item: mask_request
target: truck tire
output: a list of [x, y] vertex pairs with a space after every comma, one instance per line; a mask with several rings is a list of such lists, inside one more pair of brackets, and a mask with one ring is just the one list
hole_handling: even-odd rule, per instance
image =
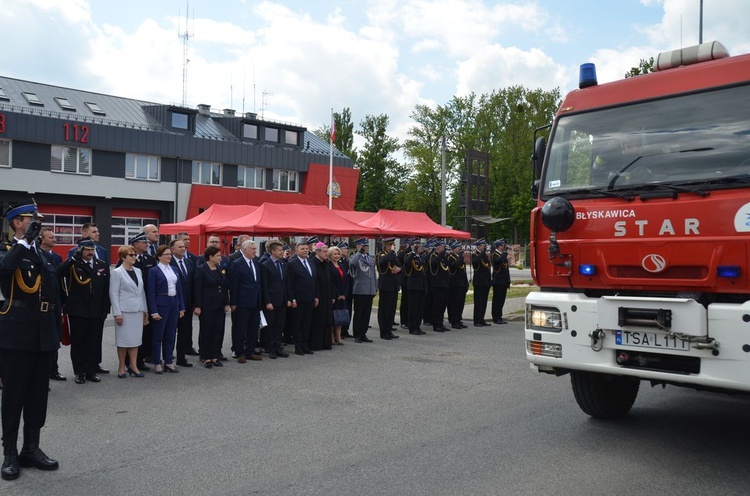
[[613, 419], [626, 415], [630, 410], [638, 394], [640, 380], [636, 378], [626, 377], [579, 371], [574, 371], [570, 373], [572, 388], [577, 402], [582, 411], [595, 418], [606, 419]]

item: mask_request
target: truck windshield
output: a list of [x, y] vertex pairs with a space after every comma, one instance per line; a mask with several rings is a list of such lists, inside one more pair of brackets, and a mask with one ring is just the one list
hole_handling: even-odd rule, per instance
[[601, 196], [602, 191], [647, 189], [659, 184], [670, 185], [706, 184], [713, 188], [727, 188], [737, 184], [747, 184], [750, 168], [750, 86], [740, 86], [560, 117], [552, 134], [547, 162], [541, 183], [542, 197], [565, 195], [580, 197]]

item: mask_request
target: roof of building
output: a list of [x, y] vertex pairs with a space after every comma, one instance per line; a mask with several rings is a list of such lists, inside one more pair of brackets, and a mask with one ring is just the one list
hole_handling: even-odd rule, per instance
[[[184, 134], [184, 131], [176, 130], [159, 121], [152, 109], [159, 108], [180, 111], [195, 115], [195, 128], [193, 135], [197, 138], [225, 141], [250, 142], [235, 134], [222, 123], [229, 119], [235, 119], [239, 122], [250, 122], [261, 125], [304, 132], [304, 141], [300, 144], [303, 150], [321, 154], [329, 154], [329, 143], [305, 128], [297, 125], [258, 118], [256, 114], [237, 115], [215, 112], [199, 112], [193, 108], [183, 107], [178, 104], [163, 104], [46, 84], [0, 76], [0, 108], [25, 114], [47, 116], [52, 118], [69, 119], [116, 127], [129, 128], [167, 133]], [[338, 158], [349, 158], [334, 146], [333, 155]], [[289, 146], [262, 141], [258, 144], [269, 146]]]

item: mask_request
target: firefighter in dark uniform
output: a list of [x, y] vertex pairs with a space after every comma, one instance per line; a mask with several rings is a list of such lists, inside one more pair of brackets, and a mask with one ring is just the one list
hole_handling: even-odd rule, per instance
[[421, 258], [425, 263], [425, 280], [426, 286], [424, 304], [424, 310], [423, 321], [426, 326], [431, 326], [433, 302], [432, 284], [432, 275], [430, 271], [429, 261], [434, 249], [437, 240], [433, 238], [425, 243]]
[[445, 241], [437, 241], [435, 248], [429, 259], [430, 279], [430, 283], [432, 294], [432, 313], [430, 321], [435, 332], [444, 332], [450, 330], [443, 325], [444, 316], [447, 305], [450, 282], [450, 275], [447, 257]]
[[64, 312], [69, 317], [71, 346], [70, 351], [76, 383], [83, 384], [87, 381], [97, 383], [102, 381], [96, 374], [100, 358], [104, 321], [110, 309], [109, 290], [110, 277], [109, 264], [95, 257], [96, 243], [90, 238], [83, 238], [78, 243], [78, 247], [72, 257], [58, 266], [57, 271], [58, 278], [62, 281], [66, 297]]
[[461, 244], [458, 240], [450, 245], [450, 253], [448, 253], [448, 261], [450, 276], [450, 284], [447, 308], [449, 321], [452, 329], [461, 329], [469, 327], [462, 322], [462, 314], [464, 309], [466, 296], [469, 287], [468, 278], [466, 272], [466, 267]]
[[426, 292], [426, 275], [427, 271], [425, 261], [422, 257], [423, 249], [420, 239], [413, 240], [412, 248], [404, 257], [403, 273], [406, 280], [406, 290], [409, 300], [407, 321], [408, 325], [409, 333], [413, 335], [419, 335], [426, 334], [420, 327], [424, 313], [424, 304]]
[[[400, 327], [403, 329], [408, 329], [408, 291], [406, 286], [407, 278], [403, 271], [398, 274], [399, 284], [401, 292], [401, 299], [399, 307], [399, 313]], [[405, 266], [405, 258], [406, 254], [411, 252], [414, 239], [410, 238], [402, 239], [397, 255], [397, 257], [402, 268]]]
[[503, 318], [503, 309], [507, 292], [511, 282], [506, 247], [506, 243], [504, 239], [493, 241], [492, 247], [493, 247], [491, 258], [492, 268], [492, 286], [493, 290], [492, 311], [492, 318], [494, 323], [499, 324], [508, 324]]
[[474, 272], [473, 276], [474, 300], [473, 325], [477, 327], [488, 326], [485, 317], [490, 288], [492, 283], [491, 268], [491, 262], [486, 250], [487, 243], [484, 238], [480, 238], [475, 242], [476, 249], [472, 255], [472, 265]]
[[380, 330], [380, 339], [389, 340], [400, 337], [393, 334], [399, 287], [398, 275], [401, 270], [401, 265], [394, 249], [395, 237], [391, 237], [382, 239], [383, 245], [382, 250], [378, 252], [375, 258], [376, 266], [379, 274], [378, 281], [378, 290], [380, 294], [378, 309], [378, 323]]
[[[15, 238], [11, 243], [0, 243], [0, 288], [5, 298], [0, 313], [0, 363], [4, 386], [2, 393], [2, 437], [4, 456], [1, 475], [4, 480], [16, 479], [20, 474], [20, 467], [33, 467], [43, 470], [56, 470], [59, 466], [58, 462], [50, 458], [39, 448], [40, 432], [46, 421], [49, 380], [49, 365], [54, 352], [60, 347], [56, 324], [56, 316], [61, 301], [54, 268], [42, 258], [35, 243], [42, 226], [35, 203], [31, 200], [10, 206], [5, 215]], [[17, 452], [18, 434], [22, 415], [24, 419], [22, 453]]]

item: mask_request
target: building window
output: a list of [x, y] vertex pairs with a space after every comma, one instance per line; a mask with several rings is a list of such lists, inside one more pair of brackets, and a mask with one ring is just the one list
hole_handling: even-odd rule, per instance
[[159, 177], [160, 164], [159, 157], [153, 156], [130, 154], [126, 154], [126, 169], [125, 178], [132, 179], [158, 181], [160, 176]]
[[106, 112], [99, 107], [96, 103], [90, 102], [84, 102], [87, 107], [91, 110], [91, 112], [97, 115], [102, 115], [102, 116], [106, 115]]
[[10, 101], [10, 99], [3, 89], [1, 87], [0, 90], [0, 100], [5, 101]]
[[111, 244], [121, 246], [127, 244], [128, 240], [142, 231], [142, 227], [148, 224], [158, 225], [158, 219], [154, 218], [117, 217], [113, 217], [111, 227], [112, 231], [111, 238]]
[[293, 171], [279, 170], [273, 170], [273, 190], [277, 191], [298, 192], [298, 173]]
[[11, 147], [12, 143], [10, 140], [6, 140], [0, 139], [0, 167], [11, 167]]
[[254, 124], [243, 124], [243, 138], [249, 139], [253, 139], [258, 140], [258, 126]]
[[76, 174], [82, 174], [91, 175], [91, 150], [84, 148], [53, 146], [51, 148], [51, 171], [56, 172], [60, 172]]
[[197, 161], [193, 161], [192, 170], [192, 184], [221, 185], [221, 164], [215, 163]]
[[289, 145], [293, 145], [295, 146], [299, 144], [299, 134], [295, 131], [286, 130], [285, 133], [285, 144]]
[[189, 121], [188, 116], [189, 115], [176, 112], [172, 112], [172, 127], [174, 128], [187, 130]]
[[74, 245], [80, 236], [80, 228], [82, 224], [92, 222], [92, 216], [63, 214], [49, 214], [45, 211], [44, 218], [44, 226], [51, 227], [55, 235], [55, 240], [57, 244], [68, 245]]
[[54, 99], [63, 110], [75, 111], [76, 109], [70, 102], [68, 99], [61, 97], [55, 97]]
[[280, 141], [279, 140], [279, 130], [275, 128], [266, 127], [265, 130], [265, 141], [276, 142]]
[[265, 169], [256, 167], [238, 166], [238, 170], [237, 183], [238, 187], [257, 189], [263, 189], [264, 187]]
[[35, 93], [27, 92], [23, 92], [22, 94], [29, 104], [37, 106], [44, 106], [44, 104], [38, 97]]

